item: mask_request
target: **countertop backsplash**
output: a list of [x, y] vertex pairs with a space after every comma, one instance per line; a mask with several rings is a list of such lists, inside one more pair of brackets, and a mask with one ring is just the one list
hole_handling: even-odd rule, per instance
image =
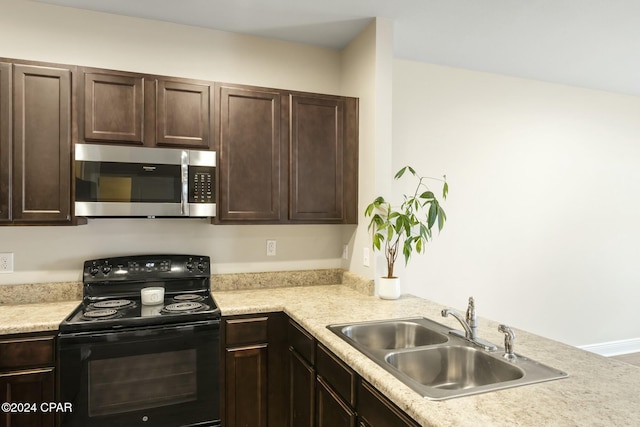
[[[367, 295], [374, 295], [374, 282], [348, 271], [340, 269], [323, 269], [321, 270], [312, 270], [229, 274], [211, 275], [211, 291], [245, 290], [305, 286], [343, 284], [352, 289]], [[54, 283], [38, 283], [0, 286], [0, 305], [10, 305], [68, 301], [78, 301], [82, 299], [82, 282], [56, 282]]]
[[80, 300], [82, 299], [82, 282], [57, 282], [55, 283], [40, 283], [12, 285], [0, 285], [0, 305], [7, 305], [30, 304]]

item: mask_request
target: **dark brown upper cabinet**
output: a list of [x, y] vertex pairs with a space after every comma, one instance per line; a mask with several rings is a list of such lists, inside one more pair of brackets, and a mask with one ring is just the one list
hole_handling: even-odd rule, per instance
[[78, 129], [80, 142], [152, 146], [185, 147], [204, 149], [211, 149], [211, 130], [212, 94], [210, 83], [178, 78], [148, 75], [118, 71], [87, 68], [80, 68]]
[[211, 92], [209, 84], [188, 83], [157, 79], [156, 84], [156, 141], [157, 145], [194, 147], [208, 150], [210, 146], [211, 124]]
[[80, 120], [83, 130], [84, 140], [89, 141], [134, 143], [142, 145], [144, 141], [143, 135], [144, 125], [144, 78], [140, 76], [110, 73], [90, 72], [81, 70], [81, 88], [80, 92], [82, 99], [81, 104], [84, 108], [79, 112], [83, 114]]
[[12, 77], [12, 64], [0, 62], [0, 222], [11, 221], [10, 210], [11, 195], [10, 186], [12, 157], [11, 152], [12, 145], [11, 138], [12, 134], [11, 115], [11, 104], [12, 87], [11, 83]]
[[283, 90], [226, 84], [216, 84], [217, 101], [216, 107], [215, 146], [218, 153], [219, 193], [219, 212], [215, 222], [220, 223], [357, 223], [358, 130], [358, 100], [353, 98], [293, 92]]
[[290, 95], [290, 170], [289, 193], [290, 197], [289, 210], [289, 218], [294, 221], [317, 220], [342, 222], [344, 213], [344, 175], [343, 171], [345, 142], [343, 125], [344, 121], [344, 98], [326, 98], [311, 96]]
[[221, 222], [233, 221], [244, 222], [280, 222], [283, 209], [281, 202], [285, 186], [283, 166], [286, 161], [285, 147], [281, 138], [281, 93], [275, 90], [221, 85], [216, 85], [216, 91], [219, 95], [217, 130], [218, 139], [216, 146], [220, 187], [218, 215]]
[[21, 63], [7, 63], [0, 66], [0, 217], [3, 222], [13, 224], [71, 224], [71, 111], [72, 89], [71, 81], [72, 69]]

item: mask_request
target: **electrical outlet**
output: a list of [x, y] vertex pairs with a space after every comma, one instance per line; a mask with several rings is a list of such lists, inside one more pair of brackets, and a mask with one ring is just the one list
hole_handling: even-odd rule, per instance
[[347, 260], [348, 258], [348, 244], [344, 244], [343, 246], [342, 259]]
[[276, 256], [276, 240], [267, 240], [266, 243], [266, 255], [269, 256]]
[[369, 267], [370, 265], [369, 252], [369, 248], [365, 247], [363, 250], [363, 264], [365, 267]]
[[13, 271], [14, 254], [12, 253], [0, 253], [0, 273], [12, 273]]

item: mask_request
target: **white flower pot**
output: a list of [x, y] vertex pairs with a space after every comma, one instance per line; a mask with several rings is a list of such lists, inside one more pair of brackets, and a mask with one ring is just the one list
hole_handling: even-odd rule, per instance
[[397, 277], [390, 278], [384, 277], [380, 277], [378, 283], [378, 296], [382, 299], [388, 299], [392, 300], [397, 299], [401, 296], [400, 279]]

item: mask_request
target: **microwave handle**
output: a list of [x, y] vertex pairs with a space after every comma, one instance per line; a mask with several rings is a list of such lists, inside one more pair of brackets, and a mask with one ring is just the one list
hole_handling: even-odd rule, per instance
[[180, 209], [181, 216], [189, 216], [188, 199], [188, 190], [189, 184], [188, 180], [189, 176], [189, 152], [186, 150], [182, 150], [181, 155], [181, 181], [182, 185], [181, 198], [181, 205]]

